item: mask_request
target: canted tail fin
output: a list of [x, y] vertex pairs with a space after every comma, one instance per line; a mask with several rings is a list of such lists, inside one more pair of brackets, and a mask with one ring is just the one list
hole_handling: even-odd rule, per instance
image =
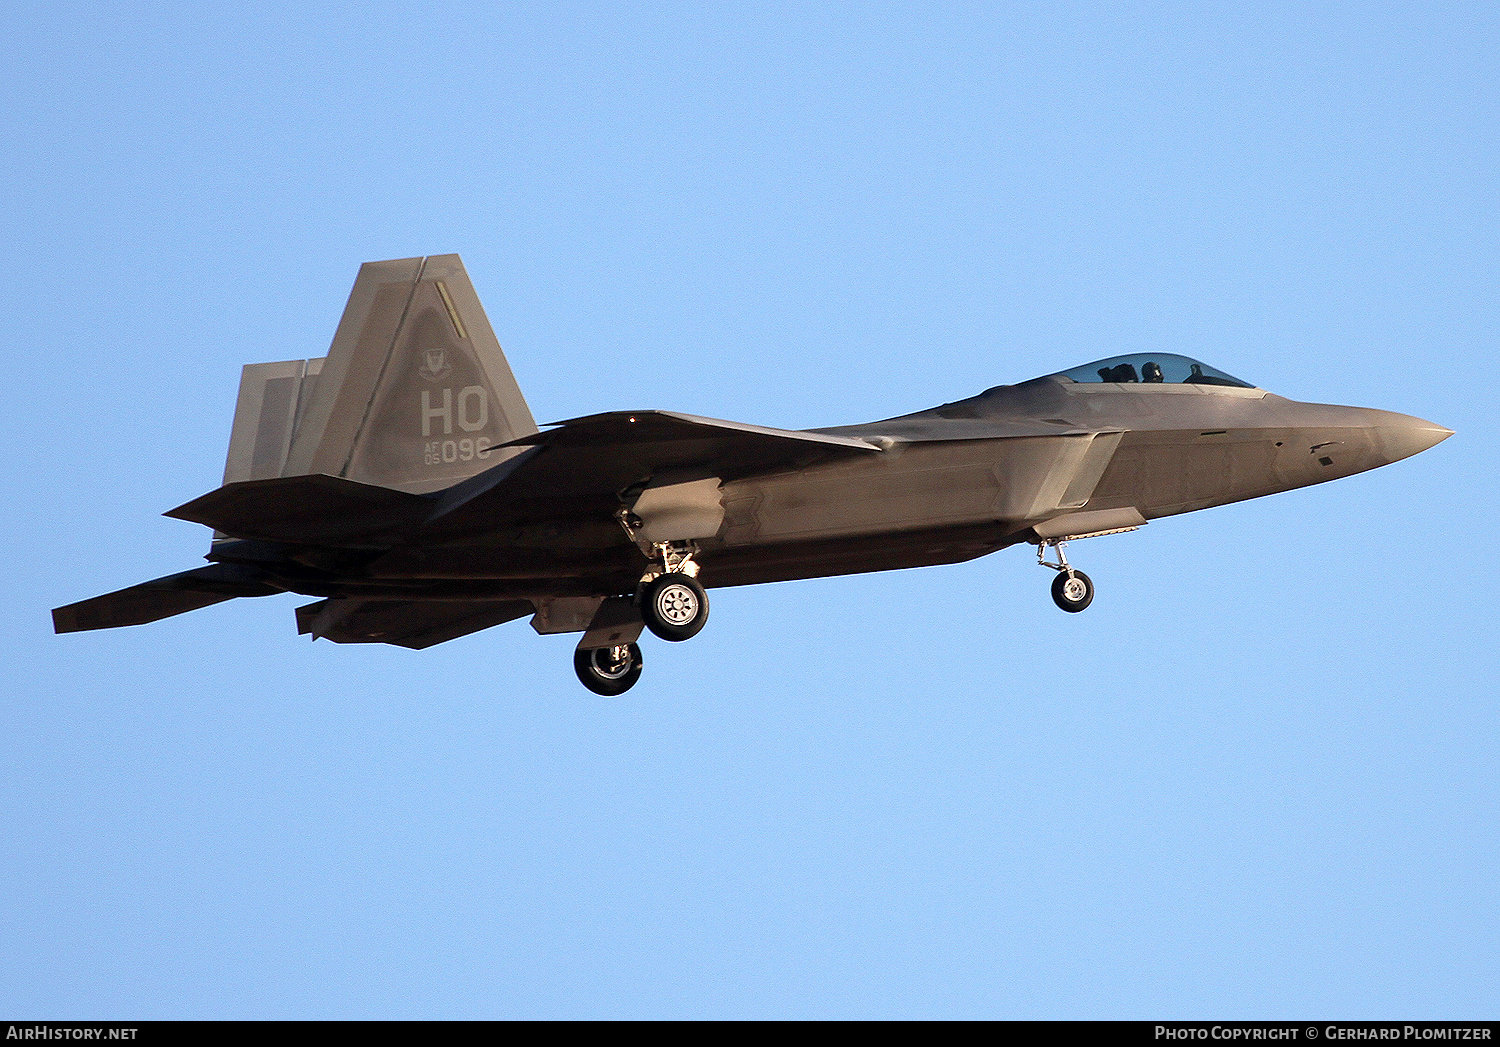
[[444, 255], [366, 263], [360, 270], [327, 358], [249, 365], [244, 368], [224, 479], [225, 484], [283, 476], [324, 474], [419, 494], [445, 488], [519, 453], [518, 449], [490, 450], [498, 445], [539, 431], [458, 255]]

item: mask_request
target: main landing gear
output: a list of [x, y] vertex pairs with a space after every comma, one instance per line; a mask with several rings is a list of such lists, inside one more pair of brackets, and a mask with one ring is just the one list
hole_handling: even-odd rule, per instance
[[[621, 640], [632, 639], [639, 634], [642, 624], [661, 639], [673, 642], [684, 641], [696, 635], [708, 620], [709, 604], [705, 590], [697, 580], [698, 565], [692, 560], [697, 548], [692, 542], [658, 542], [652, 547], [656, 560], [643, 577], [634, 601], [639, 611], [638, 619], [626, 605], [621, 617], [634, 622], [633, 630], [612, 633]], [[641, 675], [643, 661], [639, 646], [634, 641], [593, 648], [579, 648], [574, 655], [575, 672], [585, 687], [596, 694], [610, 697], [622, 694], [633, 686]], [[625, 626], [622, 619], [610, 625]], [[625, 606], [627, 600], [611, 601]]]
[[693, 578], [684, 574], [671, 573], [661, 575], [646, 585], [641, 595], [642, 618], [652, 633], [664, 640], [675, 642], [686, 640], [697, 634], [706, 622], [708, 614], [708, 600], [703, 587]]
[[[1087, 575], [1071, 567], [1068, 563], [1063, 549], [1066, 539], [1044, 539], [1038, 543], [1038, 564], [1058, 571], [1051, 587], [1052, 598], [1058, 607], [1065, 611], [1073, 613], [1081, 612], [1089, 606], [1094, 596], [1094, 586]], [[1045, 553], [1049, 546], [1056, 549], [1058, 562], [1053, 563], [1046, 560]]]
[[660, 561], [660, 567], [654, 566], [643, 579], [639, 594], [641, 615], [648, 629], [663, 640], [678, 642], [686, 640], [697, 634], [706, 622], [709, 610], [706, 592], [696, 579], [698, 567], [692, 558], [697, 549], [692, 542], [658, 542], [652, 547]]
[[575, 671], [583, 685], [595, 694], [612, 697], [622, 694], [633, 686], [641, 675], [643, 661], [639, 646], [633, 643], [576, 651], [574, 657]]

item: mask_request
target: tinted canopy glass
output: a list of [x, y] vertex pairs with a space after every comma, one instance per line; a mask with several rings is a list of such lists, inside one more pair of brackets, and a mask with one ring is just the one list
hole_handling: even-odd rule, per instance
[[1096, 361], [1058, 373], [1052, 376], [1079, 383], [1195, 384], [1244, 388], [1255, 388], [1250, 384], [1210, 366], [1180, 355], [1161, 353], [1144, 353], [1118, 356]]

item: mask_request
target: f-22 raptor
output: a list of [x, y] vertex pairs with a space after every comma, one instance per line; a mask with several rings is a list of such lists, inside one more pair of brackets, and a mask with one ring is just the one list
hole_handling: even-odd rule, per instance
[[1150, 520], [1314, 484], [1395, 462], [1435, 445], [1452, 431], [1414, 417], [1379, 410], [1293, 402], [1178, 354], [1146, 353], [1101, 360], [919, 412], [861, 425], [791, 431], [657, 410], [613, 411], [537, 427], [458, 255], [371, 262], [362, 267], [327, 357], [244, 367], [222, 487], [165, 514], [215, 529], [208, 565], [53, 610], [57, 633], [146, 623], [237, 597], [293, 592], [317, 599], [295, 609], [299, 632], [341, 643], [386, 643], [421, 649], [527, 615], [539, 634], [582, 632], [573, 660], [581, 683], [601, 696], [624, 693], [640, 678], [642, 629], [668, 641], [686, 641], [702, 628], [710, 611], [706, 588], [962, 562], [1026, 541], [1036, 546], [1039, 563], [1053, 570], [1052, 597], [1065, 612], [1083, 611], [1095, 596], [1091, 580], [1067, 561], [1064, 542], [1140, 528]]

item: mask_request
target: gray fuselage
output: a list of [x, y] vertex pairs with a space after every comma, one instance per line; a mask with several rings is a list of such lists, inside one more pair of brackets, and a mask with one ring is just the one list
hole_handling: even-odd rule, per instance
[[[718, 492], [724, 519], [716, 534], [698, 538], [702, 583], [710, 588], [961, 561], [1037, 537], [1036, 527], [1057, 520], [1049, 533], [1067, 535], [1067, 520], [1108, 520], [1112, 511], [1135, 511], [1140, 522], [1331, 480], [1399, 460], [1444, 439], [1450, 431], [1414, 417], [1378, 410], [1294, 402], [1257, 388], [1191, 384], [1083, 383], [1053, 375], [996, 389], [942, 407], [872, 423], [811, 431], [867, 441], [878, 453], [722, 480]], [[458, 533], [343, 560], [343, 566], [283, 573], [289, 588], [312, 595], [490, 599], [610, 595], [632, 591], [647, 561], [612, 517], [613, 504], [584, 501], [487, 530], [480, 521]], [[234, 562], [237, 542], [213, 557]]]

